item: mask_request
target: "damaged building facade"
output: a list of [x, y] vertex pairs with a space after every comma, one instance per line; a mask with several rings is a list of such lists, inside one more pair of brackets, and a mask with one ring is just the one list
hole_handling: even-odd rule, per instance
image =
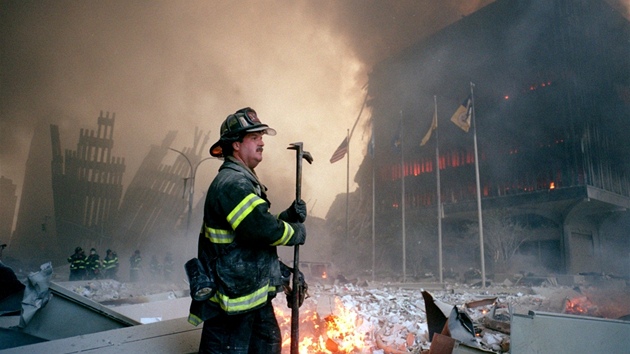
[[[480, 193], [487, 243], [492, 242], [492, 233], [498, 233], [498, 246], [486, 245], [486, 264], [505, 267], [505, 260], [524, 259], [521, 270], [541, 269], [551, 273], [605, 272], [626, 276], [630, 275], [630, 143], [627, 138], [630, 127], [630, 26], [628, 20], [603, 1], [536, 1], [498, 0], [376, 66], [370, 74], [367, 105], [372, 111], [374, 141], [373, 156], [367, 155], [355, 177], [363, 197], [370, 196], [374, 179], [376, 248], [390, 250], [376, 255], [380, 264], [400, 270], [401, 254], [401, 213], [406, 221], [407, 244], [406, 254], [411, 272], [437, 271], [437, 187], [439, 182], [443, 231], [444, 269], [479, 267], [479, 248], [474, 139], [477, 138]], [[449, 120], [459, 105], [471, 92], [472, 85], [475, 124], [467, 133]], [[439, 125], [425, 146], [419, 144], [431, 126], [434, 112]], [[518, 226], [521, 234], [516, 242], [501, 251], [501, 246], [517, 237], [507, 232]], [[493, 218], [505, 221], [503, 230], [493, 230]], [[436, 178], [436, 150], [439, 155], [440, 181]]]
[[170, 251], [178, 260], [184, 256], [186, 241], [172, 245], [171, 238], [186, 238], [187, 216], [194, 214], [197, 218], [201, 212], [199, 205], [188, 213], [191, 169], [203, 160], [202, 153], [209, 138], [196, 130], [193, 146], [183, 148], [181, 152], [172, 148], [177, 132], [173, 131], [167, 133], [161, 144], [150, 146], [140, 166], [128, 186], [123, 186], [123, 178], [126, 171], [125, 157], [115, 156], [115, 114], [101, 111], [96, 120], [96, 129], [80, 128], [76, 149], [62, 149], [64, 140], [58, 125], [51, 124], [48, 129], [38, 129], [33, 138], [26, 171], [23, 198], [18, 216], [17, 226], [10, 240], [11, 259], [34, 264], [52, 260], [55, 265], [66, 267], [66, 258], [78, 245], [86, 251], [93, 247], [104, 256], [106, 248], [115, 250], [121, 258], [121, 268], [126, 271], [127, 263], [123, 261], [138, 248], [146, 255], [155, 254], [161, 258]]
[[64, 245], [80, 245], [101, 248], [111, 244], [111, 232], [115, 216], [122, 197], [123, 188], [122, 178], [126, 168], [124, 158], [114, 156], [112, 152], [114, 144], [113, 135], [114, 131], [115, 115], [101, 112], [97, 120], [98, 130], [81, 129], [76, 150], [66, 149], [63, 155], [58, 125], [51, 125], [52, 161], [52, 185], [54, 205], [54, 220], [57, 232], [58, 243]]

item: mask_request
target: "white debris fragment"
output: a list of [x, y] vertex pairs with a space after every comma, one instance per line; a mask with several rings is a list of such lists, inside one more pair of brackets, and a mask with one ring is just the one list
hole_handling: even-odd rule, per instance
[[[352, 284], [336, 285], [324, 287], [317, 285], [310, 286], [309, 291], [313, 297], [317, 298], [319, 293], [339, 298], [345, 307], [357, 312], [364, 319], [363, 326], [371, 325], [374, 331], [386, 345], [392, 348], [406, 348], [411, 351], [418, 351], [430, 348], [428, 327], [425, 310], [425, 304], [420, 289], [404, 289], [393, 287], [371, 288], [363, 288]], [[477, 289], [470, 289], [470, 291], [455, 292], [446, 290], [431, 291], [434, 299], [448, 307], [456, 306], [463, 307], [465, 303], [496, 297], [495, 305], [486, 305], [465, 309], [477, 328], [482, 326], [479, 322], [492, 311], [501, 320], [509, 320], [508, 304], [521, 303], [525, 308], [536, 310], [542, 301], [540, 295], [530, 295], [520, 291], [516, 293], [495, 294]], [[501, 343], [509, 340], [509, 335], [494, 331], [484, 329], [477, 339], [482, 348], [501, 353]], [[384, 353], [383, 349], [374, 349], [371, 353], [375, 354]], [[362, 332], [367, 327], [361, 327]]]
[[501, 338], [500, 338], [496, 335], [494, 335], [488, 332], [485, 332], [483, 336], [482, 341], [491, 346], [493, 345], [501, 342]]

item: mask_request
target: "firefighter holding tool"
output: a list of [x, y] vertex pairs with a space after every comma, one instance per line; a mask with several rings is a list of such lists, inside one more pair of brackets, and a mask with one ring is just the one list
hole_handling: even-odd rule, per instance
[[210, 155], [224, 160], [208, 190], [204, 208], [204, 218], [198, 242], [198, 256], [186, 263], [185, 267], [190, 283], [192, 300], [189, 320], [193, 325], [203, 324], [199, 353], [281, 353], [281, 334], [271, 301], [287, 285], [286, 266], [280, 263], [277, 253], [277, 246], [292, 246], [304, 244], [306, 237], [306, 230], [303, 223], [307, 216], [306, 205], [303, 200], [295, 200], [289, 208], [277, 215], [269, 213], [270, 204], [266, 194], [267, 188], [261, 183], [254, 169], [263, 160], [264, 135], [275, 135], [276, 131], [260, 121], [255, 110], [247, 107], [227, 116], [220, 127], [220, 138], [210, 149]]

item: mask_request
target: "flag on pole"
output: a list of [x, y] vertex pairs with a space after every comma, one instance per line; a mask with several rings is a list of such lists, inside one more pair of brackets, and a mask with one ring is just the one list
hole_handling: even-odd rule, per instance
[[471, 125], [472, 111], [472, 97], [470, 94], [462, 103], [458, 108], [451, 118], [451, 121], [455, 124], [460, 128], [466, 132], [468, 132]]
[[368, 146], [368, 153], [371, 158], [374, 158], [374, 137], [372, 132]]
[[394, 152], [399, 153], [401, 152], [402, 144], [402, 121], [399, 121], [398, 127], [397, 130], [392, 138], [392, 148]]
[[335, 151], [331, 157], [330, 159], [330, 163], [334, 163], [344, 158], [348, 151], [348, 137], [346, 137]]
[[437, 129], [437, 110], [434, 111], [433, 120], [430, 128], [427, 132], [423, 138], [420, 144], [420, 146], [424, 146], [428, 141], [430, 138], [433, 131], [433, 130]]

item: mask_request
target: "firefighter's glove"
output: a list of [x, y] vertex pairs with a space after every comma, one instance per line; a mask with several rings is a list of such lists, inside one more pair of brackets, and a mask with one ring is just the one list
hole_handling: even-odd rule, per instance
[[305, 243], [306, 237], [306, 229], [303, 223], [292, 223], [290, 224], [294, 231], [293, 235], [286, 245], [289, 246], [299, 245], [303, 245]]
[[297, 201], [294, 201], [289, 208], [288, 208], [279, 215], [279, 218], [282, 220], [293, 223], [294, 222], [298, 222], [303, 223], [307, 216], [307, 207], [305, 202], [301, 199]]
[[[301, 307], [305, 299], [309, 297], [308, 290], [308, 285], [305, 280], [303, 273], [299, 270], [298, 281], [298, 294], [297, 292], [298, 300], [298, 307]], [[289, 308], [293, 308], [294, 294], [293, 290], [295, 286], [293, 288], [289, 285], [288, 278], [287, 281], [284, 281], [283, 289], [286, 296], [287, 301], [287, 305]], [[289, 275], [291, 280], [294, 269], [287, 266], [281, 263], [281, 269], [283, 276], [283, 281], [285, 278], [285, 272], [289, 271]]]

